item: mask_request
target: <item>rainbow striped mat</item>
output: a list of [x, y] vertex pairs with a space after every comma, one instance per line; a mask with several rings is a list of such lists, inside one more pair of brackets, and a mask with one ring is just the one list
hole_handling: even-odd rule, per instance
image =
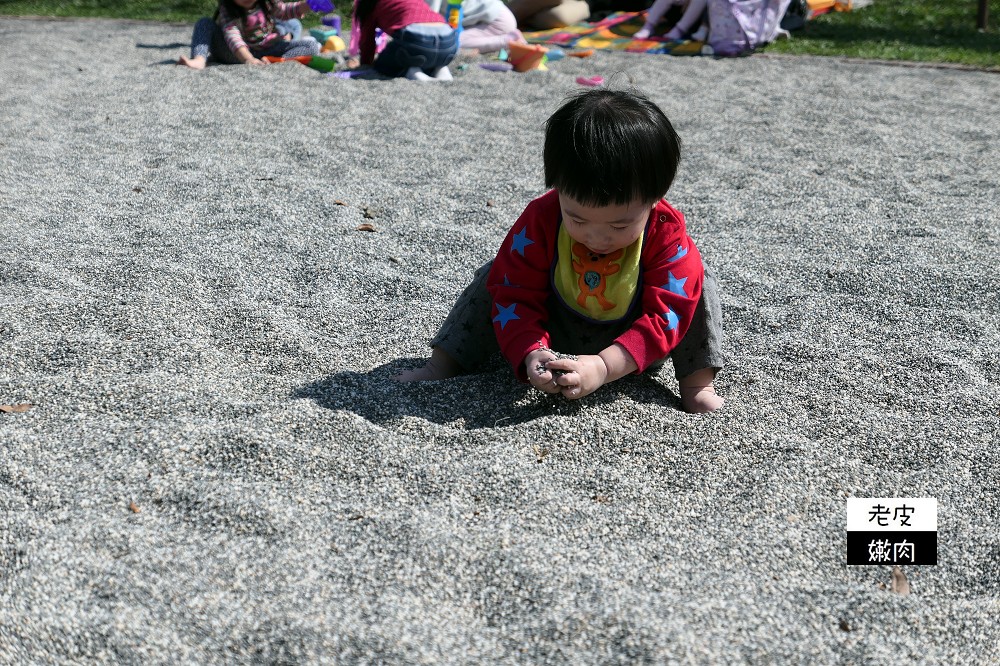
[[683, 41], [667, 41], [660, 37], [652, 37], [642, 40], [633, 39], [632, 35], [644, 25], [646, 11], [642, 12], [616, 12], [595, 23], [582, 22], [568, 27], [534, 32], [523, 33], [525, 39], [530, 43], [563, 48], [616, 50], [637, 53], [669, 54], [676, 55], [699, 55], [704, 42], [687, 40]]

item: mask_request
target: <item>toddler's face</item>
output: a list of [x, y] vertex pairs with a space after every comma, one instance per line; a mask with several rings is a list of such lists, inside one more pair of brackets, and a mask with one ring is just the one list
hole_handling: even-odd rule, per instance
[[567, 232], [572, 239], [583, 244], [592, 252], [599, 255], [607, 254], [629, 246], [639, 238], [643, 231], [652, 208], [655, 204], [633, 202], [626, 205], [592, 206], [583, 205], [560, 192], [559, 199], [563, 217], [563, 224]]

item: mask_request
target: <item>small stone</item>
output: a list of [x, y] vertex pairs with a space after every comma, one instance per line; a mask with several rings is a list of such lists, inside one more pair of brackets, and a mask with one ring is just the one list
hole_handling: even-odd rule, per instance
[[901, 568], [897, 565], [892, 568], [890, 590], [904, 596], [910, 594], [910, 586], [906, 577]]

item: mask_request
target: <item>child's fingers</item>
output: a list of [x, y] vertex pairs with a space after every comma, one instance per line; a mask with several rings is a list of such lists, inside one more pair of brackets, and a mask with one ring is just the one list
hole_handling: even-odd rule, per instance
[[546, 370], [557, 370], [565, 372], [576, 371], [579, 362], [571, 359], [552, 359], [546, 363]]
[[538, 376], [537, 377], [529, 378], [529, 383], [536, 388], [541, 390], [545, 390], [550, 387], [555, 383], [554, 378], [550, 376], [546, 378]]
[[554, 376], [554, 380], [559, 386], [561, 390], [579, 386], [581, 382], [581, 377], [578, 372], [572, 371], [574, 372], [567, 372]]
[[582, 376], [577, 372], [569, 372], [558, 377], [557, 380], [561, 394], [568, 399], [577, 399], [584, 396], [584, 388], [582, 382]]
[[535, 367], [528, 367], [527, 371], [529, 382], [534, 385], [550, 382], [553, 377], [552, 373], [544, 367], [539, 368], [538, 366]]
[[564, 388], [557, 383], [555, 379], [551, 379], [548, 381], [541, 381], [537, 383], [532, 382], [532, 385], [537, 389], [543, 392], [552, 394], [561, 392]]
[[562, 388], [555, 383], [553, 374], [546, 370], [539, 371], [536, 369], [531, 369], [528, 373], [528, 379], [530, 384], [535, 388], [544, 392], [549, 393], [558, 392]]

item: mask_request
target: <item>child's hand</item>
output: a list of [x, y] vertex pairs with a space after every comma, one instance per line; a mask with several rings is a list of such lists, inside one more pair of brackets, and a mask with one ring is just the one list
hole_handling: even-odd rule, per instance
[[360, 60], [356, 57], [349, 57], [346, 61], [346, 67], [350, 69], [357, 69], [360, 65]]
[[254, 57], [252, 57], [244, 63], [251, 66], [264, 66], [268, 65], [268, 62]]
[[547, 369], [565, 372], [554, 379], [560, 392], [568, 399], [578, 399], [590, 394], [603, 385], [607, 380], [609, 371], [602, 357], [597, 355], [582, 355], [577, 360], [567, 359], [558, 359], [548, 362]]
[[529, 383], [538, 390], [552, 394], [559, 393], [563, 388], [556, 383], [554, 375], [545, 366], [550, 362], [555, 361], [557, 357], [552, 351], [545, 349], [536, 349], [527, 355], [524, 362]]

